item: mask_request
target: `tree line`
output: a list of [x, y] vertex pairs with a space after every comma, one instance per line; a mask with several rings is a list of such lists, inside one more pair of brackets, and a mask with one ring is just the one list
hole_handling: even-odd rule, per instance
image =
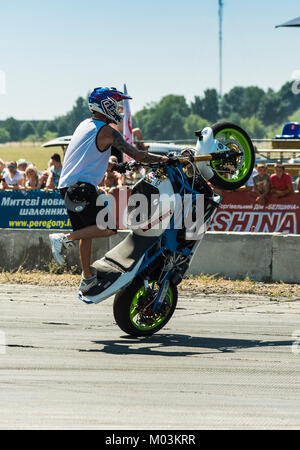
[[[300, 122], [300, 96], [293, 93], [291, 82], [286, 82], [277, 92], [272, 89], [264, 90], [256, 86], [244, 87], [237, 86], [232, 89], [220, 99], [215, 89], [207, 89], [202, 96], [195, 96], [192, 102], [188, 104], [184, 96], [176, 95], [167, 95], [158, 102], [148, 104], [133, 116], [133, 126], [141, 129], [146, 140], [180, 140], [193, 139], [194, 131], [221, 120], [228, 120], [241, 126], [255, 139], [272, 138], [277, 134], [281, 134], [284, 123], [291, 121]], [[26, 141], [46, 141], [59, 136], [71, 135], [79, 123], [90, 116], [88, 108], [87, 98], [79, 97], [76, 101], [71, 111], [64, 115], [48, 121], [19, 121], [12, 117], [0, 122], [0, 143]]]
[[195, 96], [193, 101], [188, 105], [184, 96], [170, 95], [163, 98], [157, 103], [149, 104], [134, 115], [134, 126], [142, 129], [145, 139], [162, 140], [176, 140], [193, 139], [195, 130], [201, 129], [218, 121], [229, 121], [241, 126], [248, 132], [251, 137], [257, 139], [274, 138], [276, 134], [281, 134], [283, 126], [288, 121], [300, 122], [300, 95], [294, 95], [291, 82], [287, 82], [277, 92], [272, 89], [264, 90], [256, 86], [244, 87], [234, 87], [220, 99], [215, 89], [207, 89], [202, 96]]

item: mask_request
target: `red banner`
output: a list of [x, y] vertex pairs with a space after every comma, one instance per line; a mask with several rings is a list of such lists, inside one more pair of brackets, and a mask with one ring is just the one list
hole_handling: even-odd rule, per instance
[[293, 194], [280, 199], [270, 195], [266, 204], [262, 205], [256, 202], [257, 195], [255, 193], [231, 192], [226, 192], [223, 200], [211, 224], [210, 231], [225, 231], [248, 232], [261, 232], [272, 233], [276, 232], [294, 234], [300, 234], [300, 193]]
[[[276, 232], [294, 234], [300, 234], [300, 192], [280, 199], [270, 195], [265, 206], [256, 202], [257, 195], [253, 193], [244, 192], [226, 192], [222, 202], [213, 220], [209, 231], [259, 232], [272, 233]], [[115, 192], [116, 203], [117, 223], [118, 229], [126, 229], [125, 220], [126, 208], [131, 189], [125, 187]]]

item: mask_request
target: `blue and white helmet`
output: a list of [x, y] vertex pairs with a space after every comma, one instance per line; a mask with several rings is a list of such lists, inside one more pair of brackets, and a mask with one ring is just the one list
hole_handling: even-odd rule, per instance
[[131, 99], [131, 97], [119, 91], [115, 88], [111, 88], [105, 87], [106, 88], [98, 87], [90, 94], [88, 101], [89, 108], [91, 112], [98, 112], [104, 115], [115, 123], [118, 124], [122, 120], [122, 116], [118, 113], [118, 102], [127, 99]]

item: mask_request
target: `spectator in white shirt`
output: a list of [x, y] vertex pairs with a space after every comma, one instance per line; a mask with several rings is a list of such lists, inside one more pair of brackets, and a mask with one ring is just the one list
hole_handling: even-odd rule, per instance
[[6, 190], [23, 190], [24, 188], [24, 176], [21, 172], [17, 170], [17, 163], [14, 161], [10, 161], [12, 162], [9, 162], [8, 166], [3, 175], [3, 189]]

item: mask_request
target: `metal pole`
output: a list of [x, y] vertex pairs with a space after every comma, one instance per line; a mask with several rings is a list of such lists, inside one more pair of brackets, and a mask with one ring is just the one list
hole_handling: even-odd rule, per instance
[[222, 98], [223, 92], [223, 7], [224, 5], [223, 0], [219, 0], [219, 68], [220, 72], [219, 83], [219, 94], [220, 98]]

